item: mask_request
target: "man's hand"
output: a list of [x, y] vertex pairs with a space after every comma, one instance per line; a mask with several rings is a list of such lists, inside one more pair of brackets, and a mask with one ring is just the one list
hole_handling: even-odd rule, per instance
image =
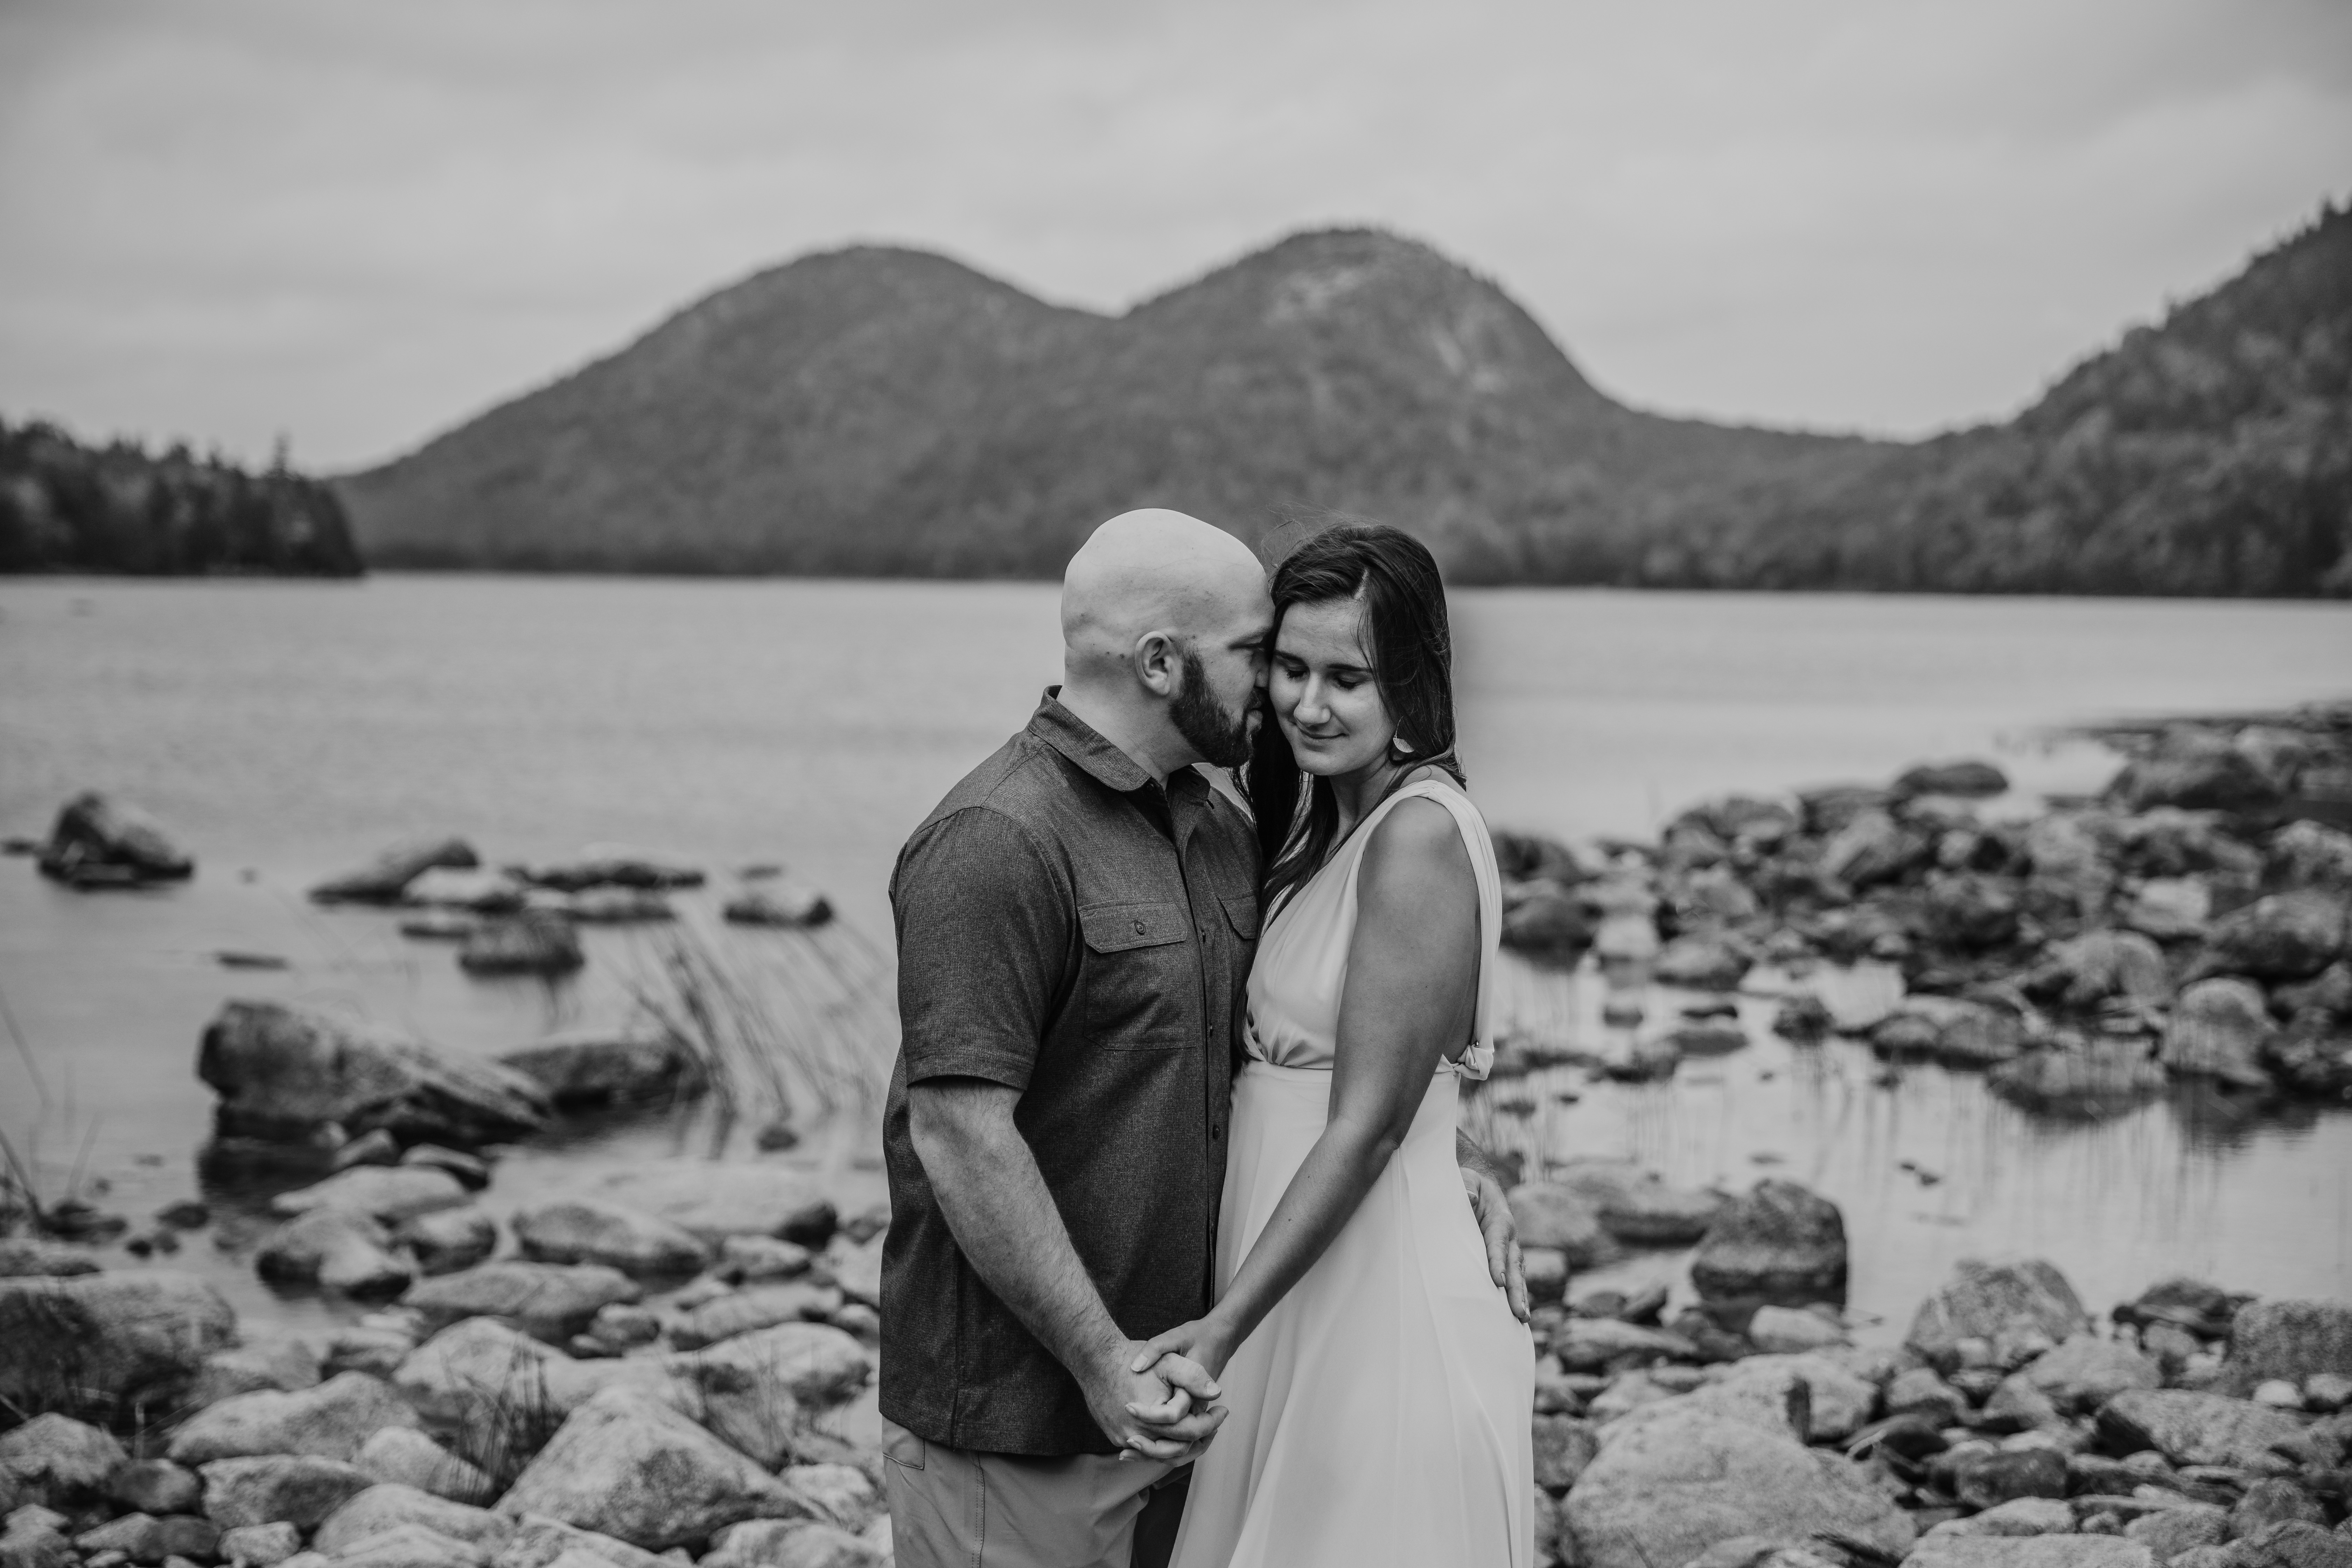
[[1195, 1458], [1225, 1418], [1226, 1409], [1210, 1405], [1202, 1390], [1213, 1396], [1214, 1385], [1194, 1367], [1171, 1362], [1166, 1372], [1131, 1370], [1145, 1347], [1142, 1342], [1119, 1340], [1079, 1380], [1096, 1423], [1120, 1448], [1120, 1458], [1138, 1457], [1180, 1464]]
[[1492, 1177], [1465, 1164], [1460, 1167], [1462, 1180], [1484, 1238], [1492, 1280], [1504, 1289], [1511, 1312], [1522, 1322], [1529, 1321], [1530, 1305], [1524, 1276], [1523, 1258], [1516, 1237], [1516, 1223], [1502, 1188]]

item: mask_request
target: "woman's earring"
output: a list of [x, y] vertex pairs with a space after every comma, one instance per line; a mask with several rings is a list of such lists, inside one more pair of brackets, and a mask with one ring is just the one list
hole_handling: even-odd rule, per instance
[[1401, 736], [1392, 737], [1391, 744], [1391, 750], [1401, 756], [1412, 755], [1414, 748]]

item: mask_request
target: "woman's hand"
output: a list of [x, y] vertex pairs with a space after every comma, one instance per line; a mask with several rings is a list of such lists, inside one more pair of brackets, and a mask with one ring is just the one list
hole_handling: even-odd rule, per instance
[[[1155, 1372], [1171, 1385], [1171, 1405], [1189, 1389], [1196, 1405], [1204, 1405], [1221, 1393], [1215, 1382], [1229, 1360], [1235, 1342], [1230, 1328], [1212, 1314], [1160, 1333], [1139, 1347], [1129, 1367], [1135, 1373]], [[1129, 1405], [1128, 1411], [1145, 1423], [1165, 1422], [1164, 1406]], [[1223, 1411], [1216, 1411], [1221, 1423]]]

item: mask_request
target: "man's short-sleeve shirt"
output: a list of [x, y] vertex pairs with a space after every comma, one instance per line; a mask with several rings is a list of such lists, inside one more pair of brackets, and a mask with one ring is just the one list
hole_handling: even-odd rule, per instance
[[908, 1086], [940, 1077], [981, 1079], [1021, 1091], [1015, 1117], [1086, 1268], [1121, 1330], [1143, 1339], [1197, 1316], [1210, 1305], [1211, 1263], [1246, 977], [1257, 931], [1257, 847], [1245, 813], [1189, 768], [1164, 787], [1047, 692], [1031, 723], [950, 792], [903, 847], [892, 881], [903, 1038], [885, 1110], [884, 1143], [893, 1218], [884, 1247], [880, 1412], [921, 1438], [961, 1448], [1034, 1456], [1112, 1452], [1071, 1375], [978, 1278], [950, 1232], [909, 1136]]

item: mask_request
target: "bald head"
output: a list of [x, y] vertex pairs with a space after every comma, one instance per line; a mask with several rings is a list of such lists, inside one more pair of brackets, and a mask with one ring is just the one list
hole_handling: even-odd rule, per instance
[[1236, 746], [1246, 754], [1245, 735], [1273, 616], [1264, 574], [1252, 552], [1233, 535], [1181, 512], [1153, 508], [1123, 513], [1100, 525], [1071, 559], [1064, 579], [1060, 613], [1065, 641], [1065, 703], [1162, 778], [1171, 768], [1203, 760], [1233, 766]]
[[1252, 552], [1234, 536], [1187, 514], [1161, 508], [1126, 511], [1100, 525], [1072, 558], [1066, 572], [1060, 605], [1068, 675], [1103, 675], [1105, 663], [1124, 667], [1134, 658], [1138, 641], [1154, 631], [1169, 633], [1186, 643], [1219, 629], [1235, 614], [1265, 599], [1265, 574]]

